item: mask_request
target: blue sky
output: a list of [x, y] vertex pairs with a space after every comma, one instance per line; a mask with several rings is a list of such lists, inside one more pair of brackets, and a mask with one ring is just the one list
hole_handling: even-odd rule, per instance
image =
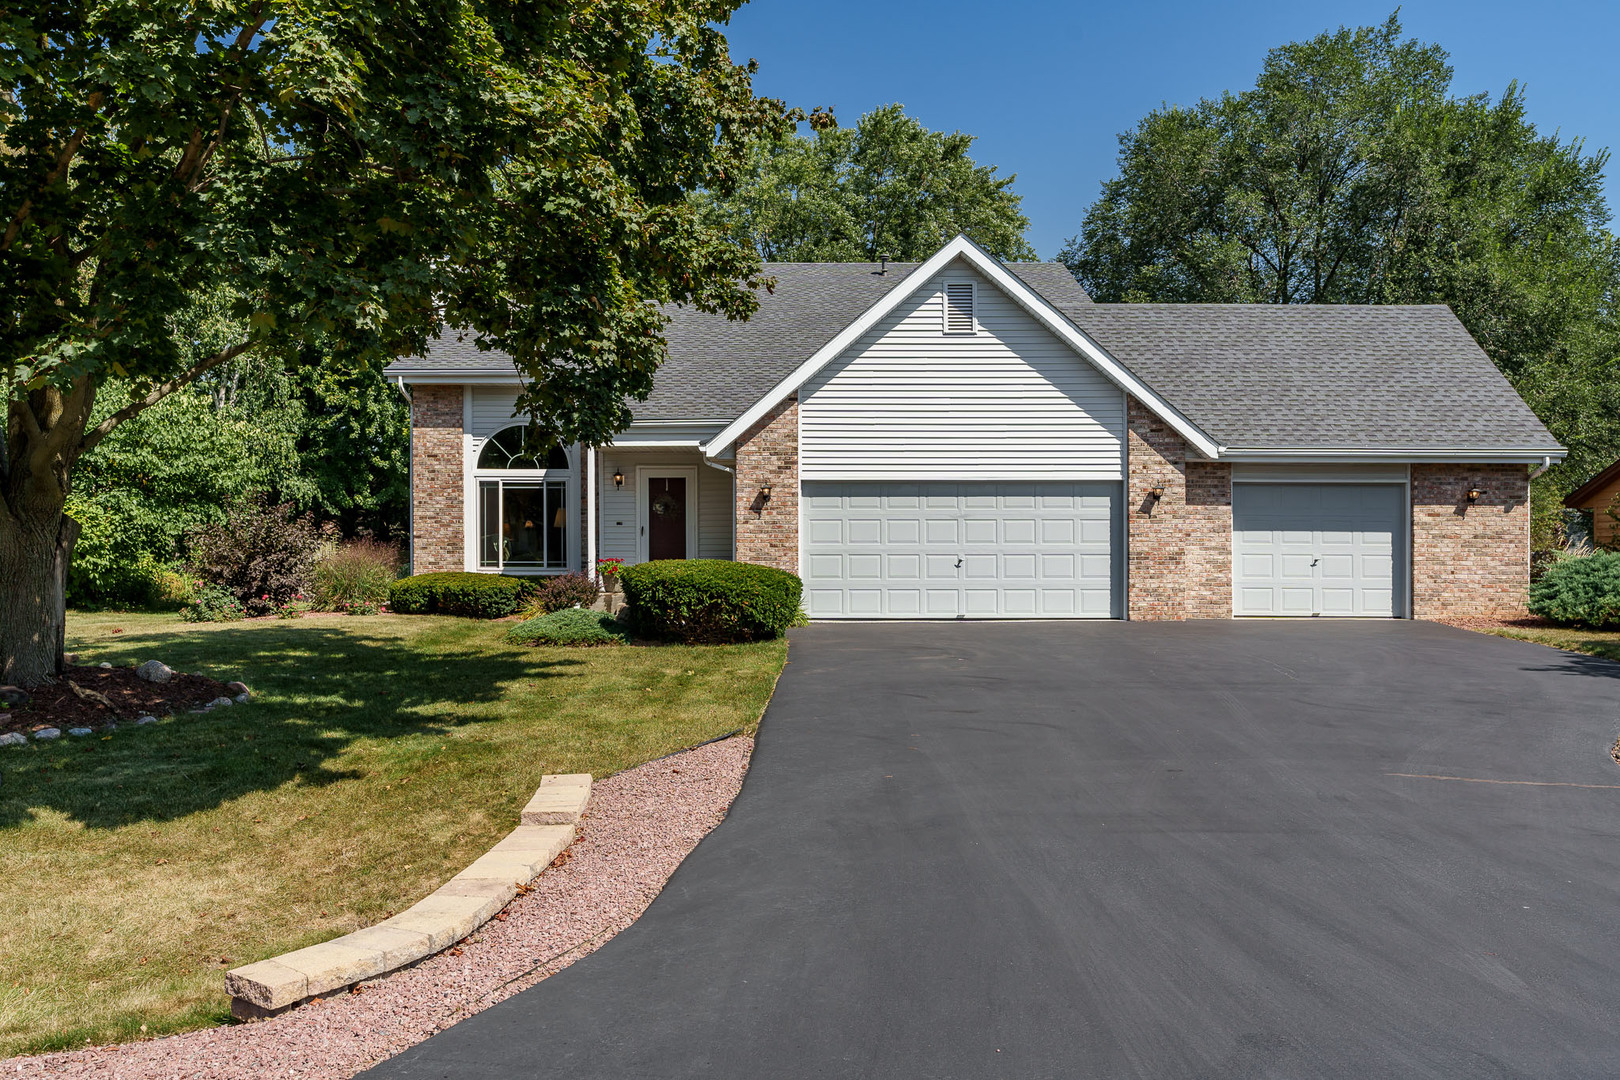
[[[1340, 26], [1378, 24], [1395, 8], [1392, 3], [1223, 2], [1065, 3], [1060, 0], [753, 0], [733, 18], [729, 34], [734, 57], [759, 59], [758, 91], [803, 106], [832, 105], [844, 124], [876, 106], [898, 101], [930, 128], [974, 133], [976, 159], [1014, 173], [1032, 224], [1030, 237], [1042, 258], [1054, 257], [1114, 169], [1118, 135], [1162, 103], [1184, 103], [1250, 87], [1268, 48]], [[1614, 50], [1620, 39], [1620, 3], [1421, 0], [1400, 6], [1405, 33], [1443, 46], [1452, 54], [1455, 93], [1501, 92], [1513, 78], [1526, 86], [1530, 118], [1542, 131], [1584, 136], [1587, 148], [1620, 148], [1620, 69]], [[1612, 161], [1607, 171], [1612, 206], [1619, 167]]]

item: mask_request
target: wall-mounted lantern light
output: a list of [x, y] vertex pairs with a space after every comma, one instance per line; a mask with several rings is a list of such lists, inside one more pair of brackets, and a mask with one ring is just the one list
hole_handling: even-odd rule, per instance
[[1469, 504], [1474, 504], [1486, 493], [1481, 489], [1476, 487], [1472, 487], [1466, 491], [1466, 499]]
[[1166, 490], [1163, 486], [1156, 486], [1148, 490], [1147, 495], [1155, 501], [1161, 500], [1164, 496]]
[[612, 477], [612, 479], [615, 489], [622, 489], [625, 478], [622, 469], [616, 469]]
[[770, 484], [763, 484], [759, 490], [759, 496], [761, 500], [767, 502], [771, 499], [772, 487]]

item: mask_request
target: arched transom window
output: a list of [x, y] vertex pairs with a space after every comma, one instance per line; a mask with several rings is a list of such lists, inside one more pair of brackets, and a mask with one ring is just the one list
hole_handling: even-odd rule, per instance
[[477, 466], [479, 470], [535, 469], [567, 468], [569, 464], [568, 455], [561, 445], [535, 427], [513, 426], [499, 431], [488, 439], [480, 453]]
[[488, 438], [478, 454], [478, 561], [480, 568], [532, 572], [568, 569], [571, 477], [569, 455], [557, 441], [532, 426], [510, 426]]

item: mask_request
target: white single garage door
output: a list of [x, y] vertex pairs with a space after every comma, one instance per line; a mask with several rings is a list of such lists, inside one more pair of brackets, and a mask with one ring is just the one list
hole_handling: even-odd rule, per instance
[[1117, 537], [1121, 485], [1107, 482], [945, 482], [807, 481], [802, 485], [806, 608], [813, 618], [1033, 618], [1112, 617], [1118, 615]]
[[1296, 616], [1387, 617], [1405, 615], [1405, 488], [1397, 484], [1313, 483], [1244, 483], [1233, 484], [1234, 572], [1235, 615], [1243, 616]]

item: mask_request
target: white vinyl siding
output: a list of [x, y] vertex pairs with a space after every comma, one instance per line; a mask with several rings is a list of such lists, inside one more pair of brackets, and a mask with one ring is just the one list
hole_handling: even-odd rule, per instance
[[[922, 288], [800, 389], [801, 479], [1118, 480], [1122, 475], [1124, 393], [999, 289], [959, 260]], [[945, 333], [946, 283], [973, 281], [975, 334]]]
[[515, 423], [527, 423], [527, 416], [517, 416], [513, 408], [519, 392], [517, 386], [470, 386], [469, 390], [466, 422], [468, 434], [480, 439], [486, 438]]
[[[732, 475], [703, 463], [699, 453], [663, 450], [635, 451], [610, 447], [604, 448], [598, 468], [599, 558], [622, 558], [627, 564], [639, 561], [639, 531], [644, 523], [638, 520], [636, 469], [663, 466], [697, 468], [697, 489], [694, 501], [697, 517], [697, 558], [732, 559]], [[613, 474], [621, 469], [625, 477], [623, 489], [614, 488]]]

